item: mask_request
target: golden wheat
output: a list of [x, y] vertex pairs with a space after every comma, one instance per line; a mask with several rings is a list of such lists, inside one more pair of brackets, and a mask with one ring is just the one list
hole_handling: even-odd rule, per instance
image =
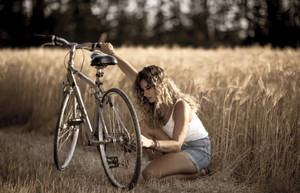
[[[291, 49], [276, 50], [269, 47], [229, 48], [220, 48], [212, 50], [185, 48], [147, 47], [126, 47], [117, 49], [118, 53], [140, 70], [143, 66], [153, 64], [162, 66], [181, 89], [197, 98], [200, 104], [198, 114], [210, 134], [213, 156], [211, 166], [212, 170], [218, 171], [216, 175], [232, 177], [241, 182], [254, 183], [261, 185], [271, 192], [299, 191], [300, 165], [300, 105], [300, 51]], [[56, 118], [62, 95], [62, 83], [65, 74], [64, 61], [66, 50], [46, 49], [36, 49], [14, 50], [6, 49], [0, 51], [1, 80], [0, 85], [1, 92], [0, 101], [1, 108], [0, 112], [1, 124], [6, 125], [18, 123], [22, 124], [27, 123], [26, 128], [31, 131], [38, 131], [45, 135], [51, 134], [55, 125]], [[131, 86], [117, 67], [108, 67], [105, 71], [104, 81], [106, 88], [113, 87], [119, 87], [131, 95]], [[77, 51], [76, 58], [78, 69], [83, 65], [83, 72], [93, 76], [95, 71], [89, 64], [89, 53]], [[92, 93], [87, 86], [80, 84], [86, 100]]]

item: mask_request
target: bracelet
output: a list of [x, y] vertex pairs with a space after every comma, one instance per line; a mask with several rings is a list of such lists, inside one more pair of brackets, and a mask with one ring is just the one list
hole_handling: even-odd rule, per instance
[[153, 149], [157, 149], [158, 145], [158, 141], [155, 139], [153, 139], [154, 143], [154, 145]]

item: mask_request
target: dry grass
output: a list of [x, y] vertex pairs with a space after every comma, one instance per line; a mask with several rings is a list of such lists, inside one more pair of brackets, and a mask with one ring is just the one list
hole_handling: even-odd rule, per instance
[[[179, 86], [184, 91], [194, 96], [198, 99], [201, 106], [198, 113], [211, 136], [213, 156], [211, 169], [219, 172], [208, 179], [185, 183], [179, 181], [175, 183], [160, 183], [154, 182], [140, 183], [136, 191], [144, 189], [155, 192], [173, 192], [177, 190], [195, 192], [199, 191], [208, 192], [253, 192], [241, 184], [259, 184], [262, 192], [299, 192], [300, 166], [300, 99], [300, 54], [299, 50], [276, 50], [266, 47], [234, 48], [236, 49], [221, 48], [214, 50], [171, 48], [121, 48], [117, 51], [139, 69], [148, 64], [155, 64], [163, 67]], [[17, 192], [52, 192], [56, 190], [63, 192], [88, 192], [99, 191], [104, 185], [106, 190], [120, 191], [111, 188], [106, 179], [99, 181], [99, 176], [103, 175], [99, 162], [91, 155], [92, 164], [87, 171], [83, 168], [82, 159], [74, 160], [72, 168], [78, 167], [78, 171], [71, 169], [59, 174], [55, 170], [52, 163], [52, 154], [45, 157], [45, 153], [52, 150], [47, 136], [52, 135], [61, 97], [61, 83], [64, 77], [63, 58], [67, 52], [61, 50], [45, 49], [27, 49], [25, 50], [0, 50], [0, 87], [1, 91], [0, 102], [0, 122], [2, 126], [19, 123], [26, 124], [25, 131], [33, 131], [38, 134], [31, 143], [27, 140], [23, 143], [33, 148], [36, 154], [24, 151], [20, 148], [12, 148], [11, 140], [5, 141], [2, 133], [1, 140], [2, 146], [9, 149], [1, 149], [0, 169], [3, 190]], [[124, 80], [124, 76], [118, 68], [110, 67], [105, 72], [105, 79], [106, 87], [119, 87], [130, 93], [130, 86]], [[88, 66], [89, 56], [85, 54], [84, 72], [93, 75], [95, 71]], [[12, 135], [18, 141], [33, 134]], [[39, 142], [34, 141], [39, 138], [45, 140], [47, 145], [35, 147]], [[90, 96], [89, 88], [81, 86], [86, 98]], [[76, 58], [78, 62], [82, 61], [82, 56], [78, 51]], [[53, 185], [57, 183], [60, 188], [56, 189]], [[65, 183], [71, 185], [66, 188]]]
[[[101, 163], [100, 156], [94, 147], [78, 147], [70, 166], [62, 172], [57, 171], [53, 162], [52, 141], [52, 137], [41, 136], [35, 133], [22, 133], [11, 127], [4, 130], [0, 131], [0, 138], [1, 152], [0, 163], [1, 167], [0, 172], [0, 193], [14, 192], [21, 193], [51, 193], [55, 192], [64, 193], [94, 193], [98, 192], [105, 193], [120, 193], [129, 191], [117, 189], [112, 186], [105, 175]], [[222, 179], [212, 176], [207, 178], [199, 180], [186, 182], [179, 181], [163, 182], [152, 181], [146, 182], [140, 179], [138, 184], [131, 192], [167, 192], [165, 193], [182, 192], [209, 193], [213, 192], [218, 193], [224, 192], [233, 193], [255, 193], [259, 190], [243, 185], [237, 185], [230, 179]]]

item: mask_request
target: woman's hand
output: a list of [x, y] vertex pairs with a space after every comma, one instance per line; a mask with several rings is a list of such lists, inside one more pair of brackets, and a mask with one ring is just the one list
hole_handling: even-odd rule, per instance
[[154, 147], [155, 144], [153, 140], [149, 139], [148, 138], [143, 136], [142, 134], [141, 137], [142, 146], [146, 148], [150, 148]]
[[114, 49], [112, 44], [110, 43], [103, 42], [105, 43], [101, 42], [100, 43], [100, 51], [104, 53], [109, 55], [113, 55], [114, 53]]

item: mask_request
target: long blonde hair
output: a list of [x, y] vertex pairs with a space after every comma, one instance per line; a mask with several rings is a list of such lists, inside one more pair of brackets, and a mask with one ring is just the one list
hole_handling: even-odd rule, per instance
[[[146, 118], [148, 123], [153, 124], [152, 127], [157, 127], [161, 128], [163, 125], [163, 121], [165, 110], [173, 107], [173, 106], [179, 98], [187, 102], [190, 106], [190, 108], [196, 112], [198, 105], [193, 97], [187, 94], [182, 93], [179, 88], [177, 88], [173, 81], [169, 78], [163, 69], [155, 65], [151, 65], [143, 68], [143, 70], [138, 73], [134, 86], [138, 100], [138, 102], [142, 107], [142, 112]], [[143, 90], [140, 86], [141, 80], [145, 80], [149, 85], [155, 89], [157, 95], [157, 99], [155, 103], [150, 103], [144, 95]]]

